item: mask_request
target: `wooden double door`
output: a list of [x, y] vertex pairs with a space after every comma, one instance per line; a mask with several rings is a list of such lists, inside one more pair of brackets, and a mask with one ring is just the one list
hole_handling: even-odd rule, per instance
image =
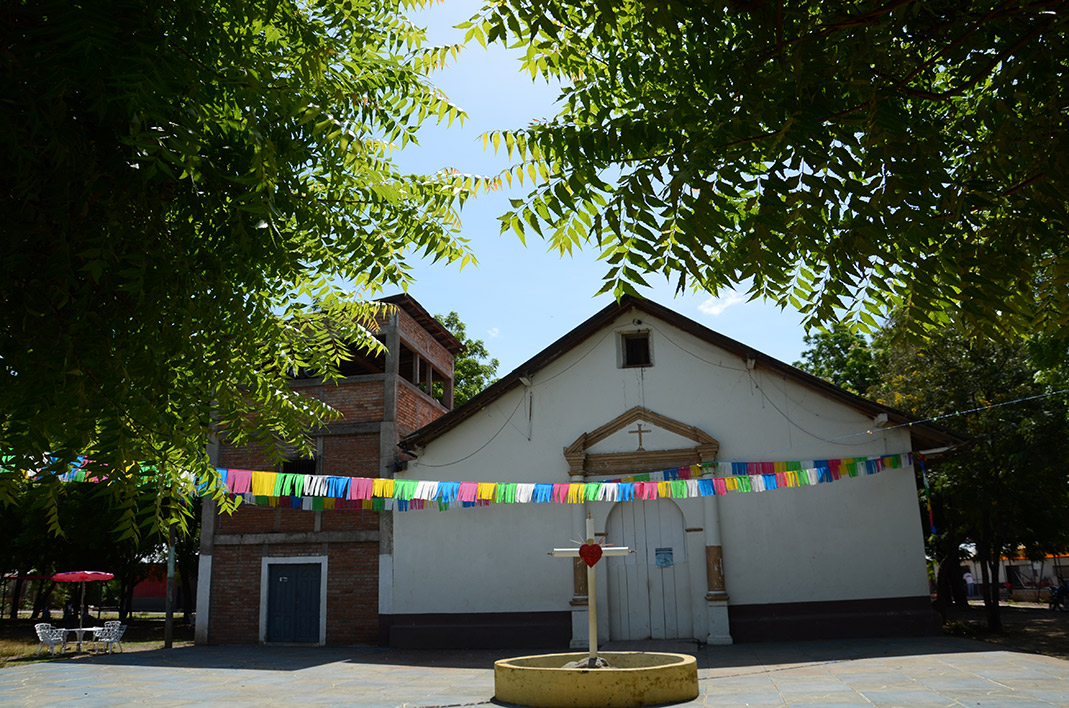
[[609, 626], [611, 640], [626, 640], [692, 638], [694, 634], [689, 561], [685, 541], [684, 517], [678, 506], [668, 498], [636, 502], [620, 502], [610, 512], [606, 529], [608, 544], [631, 547], [636, 552], [625, 556], [607, 558]]

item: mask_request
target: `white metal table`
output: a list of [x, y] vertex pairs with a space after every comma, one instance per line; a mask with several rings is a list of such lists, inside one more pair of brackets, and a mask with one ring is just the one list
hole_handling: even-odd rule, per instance
[[84, 638], [85, 633], [91, 632], [95, 635], [97, 632], [102, 631], [104, 627], [95, 626], [91, 627], [63, 628], [66, 633], [73, 633], [76, 635], [77, 651], [81, 651]]

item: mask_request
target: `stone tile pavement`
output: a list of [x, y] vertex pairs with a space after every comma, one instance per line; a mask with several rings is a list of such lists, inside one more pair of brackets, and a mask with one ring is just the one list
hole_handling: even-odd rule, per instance
[[[371, 708], [464, 708], [495, 705], [492, 666], [495, 658], [523, 655], [530, 651], [400, 651], [372, 648], [198, 647], [67, 659], [0, 668], [0, 707], [193, 706], [245, 707], [364, 706]], [[1042, 656], [1005, 651], [985, 643], [953, 638], [805, 642], [707, 647], [671, 642], [607, 645], [606, 650], [678, 651], [698, 656], [701, 695], [685, 705], [724, 708], [802, 706], [907, 706], [911, 708], [962, 706], [1019, 708], [1069, 706], [1069, 662]]]

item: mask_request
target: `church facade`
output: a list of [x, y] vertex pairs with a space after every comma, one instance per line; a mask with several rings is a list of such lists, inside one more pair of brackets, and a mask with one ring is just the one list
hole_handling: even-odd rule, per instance
[[[938, 426], [918, 423], [755, 351], [652, 302], [628, 297], [606, 308], [469, 402], [401, 440], [401, 447], [414, 456], [396, 478], [501, 484], [583, 485], [585, 499], [566, 503], [496, 504], [450, 511], [396, 513], [380, 599], [380, 623], [393, 646], [511, 646], [521, 637], [530, 645], [586, 647], [588, 622], [585, 566], [578, 561], [547, 556], [550, 549], [583, 543], [586, 517], [593, 518], [597, 542], [634, 548], [632, 555], [604, 559], [596, 565], [599, 640], [692, 639], [709, 643], [898, 634], [923, 634], [939, 630], [930, 602], [914, 466], [918, 451], [943, 451], [963, 440]], [[619, 497], [663, 480], [687, 481], [689, 495], [668, 484], [643, 499]]]
[[198, 605], [197, 642], [379, 644], [397, 647], [586, 647], [589, 603], [585, 568], [577, 559], [550, 557], [549, 550], [583, 543], [588, 516], [600, 543], [630, 547], [635, 553], [604, 558], [595, 566], [599, 641], [679, 638], [714, 643], [931, 633], [939, 629], [930, 605], [915, 470], [921, 451], [938, 454], [964, 441], [937, 425], [920, 423], [789, 366], [648, 300], [628, 297], [609, 305], [461, 407], [452, 409], [452, 360], [460, 345], [412, 299], [404, 295], [379, 334], [388, 351], [380, 360], [364, 362], [334, 389], [315, 381], [295, 381], [343, 410], [344, 420], [316, 435], [319, 453], [304, 469], [304, 498], [257, 494], [244, 472], [265, 464], [251, 452], [222, 446], [217, 457], [232, 489], [254, 502], [227, 518], [205, 509]]

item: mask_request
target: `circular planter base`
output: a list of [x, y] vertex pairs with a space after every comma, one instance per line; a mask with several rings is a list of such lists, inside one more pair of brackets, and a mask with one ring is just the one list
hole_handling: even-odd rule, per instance
[[535, 655], [498, 660], [495, 664], [495, 698], [501, 702], [541, 708], [625, 708], [635, 706], [651, 706], [690, 701], [699, 695], [696, 659], [692, 656], [669, 653], [637, 652], [603, 652], [598, 655], [607, 660], [613, 668], [589, 669], [562, 668], [565, 664], [587, 658], [587, 653], [567, 653]]

